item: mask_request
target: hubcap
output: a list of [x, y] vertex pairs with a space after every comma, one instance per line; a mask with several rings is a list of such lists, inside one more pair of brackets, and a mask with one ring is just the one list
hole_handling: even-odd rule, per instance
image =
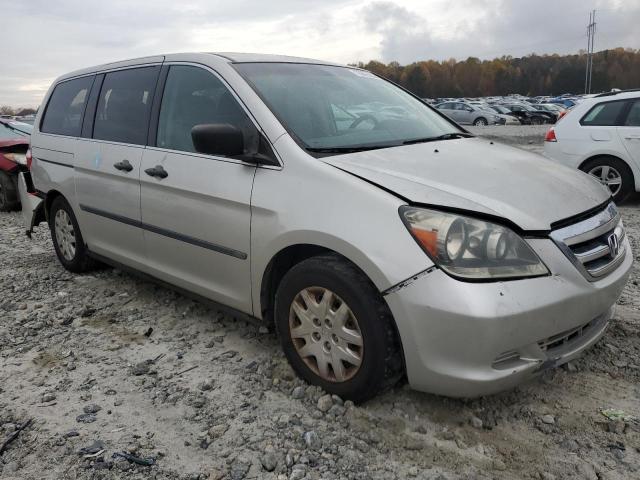
[[598, 179], [600, 183], [608, 187], [611, 192], [611, 194], [615, 196], [620, 190], [622, 186], [622, 179], [620, 173], [614, 168], [610, 166], [604, 165], [592, 168], [588, 173], [592, 175]]
[[54, 221], [56, 240], [58, 247], [64, 258], [68, 261], [72, 261], [75, 256], [76, 250], [76, 242], [75, 233], [72, 221], [66, 211], [61, 209], [56, 212]]
[[289, 319], [290, 336], [298, 354], [312, 371], [326, 381], [335, 382], [343, 382], [349, 380], [359, 371], [363, 356], [363, 339], [357, 320], [348, 305], [332, 291], [321, 287], [309, 287], [298, 293], [291, 304]]

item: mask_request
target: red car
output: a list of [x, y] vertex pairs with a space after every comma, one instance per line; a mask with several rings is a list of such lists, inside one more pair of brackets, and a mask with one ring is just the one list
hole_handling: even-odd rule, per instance
[[7, 211], [18, 210], [20, 207], [20, 202], [18, 194], [18, 172], [28, 170], [27, 153], [29, 147], [30, 135], [33, 127], [31, 125], [7, 119], [0, 118], [0, 211]]

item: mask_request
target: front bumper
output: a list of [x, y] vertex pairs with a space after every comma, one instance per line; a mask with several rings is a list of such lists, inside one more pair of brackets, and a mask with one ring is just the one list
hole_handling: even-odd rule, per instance
[[616, 270], [598, 282], [588, 282], [549, 239], [536, 239], [529, 242], [550, 269], [551, 276], [505, 282], [471, 283], [455, 280], [438, 269], [422, 276], [409, 285], [385, 296], [395, 318], [403, 345], [407, 374], [410, 385], [418, 390], [454, 397], [473, 397], [490, 394], [510, 388], [539, 374], [545, 370], [562, 364], [580, 355], [582, 351], [595, 343], [604, 333], [616, 302], [628, 278], [633, 258], [629, 243], [625, 238], [627, 252], [624, 261]]

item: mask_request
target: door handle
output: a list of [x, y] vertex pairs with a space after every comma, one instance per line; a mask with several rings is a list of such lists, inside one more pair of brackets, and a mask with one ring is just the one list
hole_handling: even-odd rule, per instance
[[160, 165], [156, 165], [155, 167], [151, 168], [145, 169], [145, 173], [150, 176], [162, 179], [166, 178], [168, 175], [167, 171]]
[[132, 171], [133, 167], [128, 160], [125, 159], [120, 162], [115, 163], [114, 166], [117, 170], [128, 172]]

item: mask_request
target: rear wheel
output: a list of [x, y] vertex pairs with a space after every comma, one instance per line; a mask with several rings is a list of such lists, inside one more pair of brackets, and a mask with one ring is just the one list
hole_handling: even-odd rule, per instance
[[0, 171], [0, 211], [7, 212], [19, 209], [20, 203], [18, 197], [16, 185], [13, 176], [4, 171]]
[[358, 402], [371, 398], [384, 389], [396, 383], [403, 373], [400, 345], [391, 313], [373, 284], [354, 266], [337, 255], [328, 254], [310, 258], [296, 265], [284, 275], [276, 294], [275, 311], [276, 324], [284, 352], [297, 374], [310, 383], [321, 386], [327, 392]]
[[64, 197], [60, 196], [53, 200], [49, 213], [49, 224], [54, 248], [59, 260], [66, 269], [75, 273], [81, 273], [90, 270], [95, 266], [95, 262], [89, 257], [75, 216], [71, 207]]
[[591, 159], [581, 166], [581, 170], [593, 176], [603, 185], [608, 188], [615, 202], [619, 203], [623, 201], [631, 194], [634, 189], [634, 181], [633, 174], [627, 164], [618, 158], [604, 156]]

